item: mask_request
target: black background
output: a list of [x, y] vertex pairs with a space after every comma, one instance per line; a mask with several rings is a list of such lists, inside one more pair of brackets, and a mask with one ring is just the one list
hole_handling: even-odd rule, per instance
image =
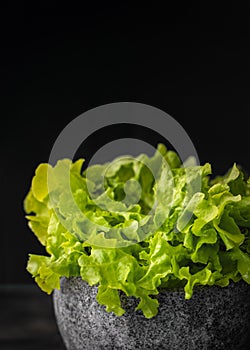
[[[249, 45], [247, 9], [228, 1], [225, 6], [220, 2], [186, 2], [160, 8], [157, 4], [130, 7], [118, 1], [116, 5], [95, 3], [83, 6], [64, 6], [52, 1], [37, 1], [35, 8], [22, 3], [6, 5], [2, 12], [1, 31], [1, 79], [2, 83], [1, 124], [1, 257], [4, 268], [0, 274], [1, 283], [31, 283], [32, 279], [25, 270], [28, 252], [43, 253], [42, 248], [27, 227], [22, 207], [22, 203], [30, 185], [31, 178], [37, 165], [42, 162], [47, 162], [54, 141], [63, 128], [78, 115], [91, 108], [107, 103], [123, 101], [139, 102], [152, 105], [165, 111], [175, 118], [185, 129], [194, 143], [202, 163], [208, 161], [212, 163], [214, 174], [224, 173], [235, 161], [250, 172], [249, 147], [249, 67], [248, 62]], [[88, 140], [86, 151], [82, 156], [87, 158], [103, 144], [113, 138], [114, 130], [106, 129]], [[154, 145], [159, 141], [155, 134], [145, 134], [145, 130], [124, 128], [116, 137], [135, 137], [147, 140]]]

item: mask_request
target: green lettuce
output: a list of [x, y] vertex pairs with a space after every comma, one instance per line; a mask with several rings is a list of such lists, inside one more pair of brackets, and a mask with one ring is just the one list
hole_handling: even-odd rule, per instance
[[250, 285], [250, 181], [238, 166], [234, 165], [226, 175], [210, 179], [212, 171], [210, 165], [183, 165], [175, 152], [166, 149], [165, 145], [159, 145], [155, 155], [150, 157], [143, 154], [137, 157], [120, 157], [111, 162], [100, 165], [93, 165], [82, 171], [84, 159], [73, 162], [67, 159], [61, 160], [53, 167], [47, 164], [40, 164], [33, 177], [30, 190], [25, 199], [24, 206], [29, 226], [45, 249], [46, 256], [30, 254], [27, 268], [41, 289], [49, 294], [56, 288], [60, 289], [60, 277], [79, 276], [91, 286], [98, 285], [97, 301], [105, 306], [107, 311], [121, 316], [124, 312], [121, 301], [121, 293], [138, 299], [137, 310], [141, 310], [145, 317], [150, 318], [157, 314], [159, 305], [157, 294], [163, 290], [184, 289], [186, 299], [191, 298], [195, 287], [201, 285], [226, 287], [231, 281], [236, 282], [242, 279]]

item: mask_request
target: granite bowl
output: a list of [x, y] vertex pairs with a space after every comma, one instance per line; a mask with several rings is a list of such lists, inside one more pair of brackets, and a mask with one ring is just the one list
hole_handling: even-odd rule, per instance
[[132, 349], [179, 349], [191, 350], [228, 349], [248, 349], [250, 328], [250, 287], [245, 282], [231, 283], [228, 287], [222, 288], [217, 286], [196, 288], [193, 297], [189, 300], [185, 300], [183, 291], [162, 291], [157, 295], [160, 305], [158, 315], [151, 319], [146, 319], [140, 311], [134, 311], [139, 300], [121, 295], [122, 305], [126, 310], [125, 314], [119, 317], [111, 313], [107, 313], [104, 307], [98, 304], [96, 300], [97, 286], [91, 287], [79, 277], [72, 278], [61, 278], [61, 289], [54, 291], [53, 296], [55, 313], [58, 326], [67, 349], [72, 350]]

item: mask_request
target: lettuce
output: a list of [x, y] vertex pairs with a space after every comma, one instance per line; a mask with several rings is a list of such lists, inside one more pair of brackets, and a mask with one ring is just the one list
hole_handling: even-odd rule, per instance
[[125, 312], [121, 303], [121, 293], [138, 298], [137, 310], [141, 310], [145, 317], [150, 318], [157, 314], [159, 305], [157, 295], [161, 290], [176, 289], [184, 289], [186, 300], [192, 297], [196, 285], [211, 285], [227, 286], [231, 281], [236, 282], [242, 279], [250, 285], [250, 181], [239, 167], [234, 165], [226, 175], [210, 180], [211, 165], [182, 165], [178, 155], [172, 151], [168, 151], [164, 145], [159, 145], [154, 156], [123, 157], [102, 165], [93, 165], [82, 172], [83, 158], [73, 163], [67, 159], [59, 161], [54, 167], [44, 163], [38, 166], [32, 181], [30, 190], [25, 199], [24, 206], [29, 226], [46, 250], [46, 255], [42, 256], [31, 254], [27, 266], [28, 270], [42, 290], [50, 294], [55, 288], [60, 289], [60, 277], [79, 276], [91, 286], [98, 285], [97, 301], [106, 306], [106, 311], [121, 315]]

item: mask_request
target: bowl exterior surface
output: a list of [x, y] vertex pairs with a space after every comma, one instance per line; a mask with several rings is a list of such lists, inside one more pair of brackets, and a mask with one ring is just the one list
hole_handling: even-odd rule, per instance
[[189, 300], [185, 300], [183, 291], [163, 291], [157, 297], [160, 304], [158, 315], [151, 319], [146, 319], [140, 311], [135, 311], [139, 299], [122, 297], [122, 306], [126, 309], [126, 313], [119, 317], [111, 313], [107, 313], [104, 306], [99, 305], [96, 300], [97, 286], [91, 287], [79, 277], [61, 278], [61, 290], [55, 290], [53, 296], [55, 313], [59, 329], [68, 350], [104, 350], [160, 349], [182, 350], [222, 349], [243, 350], [248, 349], [250, 328], [250, 286], [242, 281], [223, 288], [214, 286], [195, 290], [193, 297]]

